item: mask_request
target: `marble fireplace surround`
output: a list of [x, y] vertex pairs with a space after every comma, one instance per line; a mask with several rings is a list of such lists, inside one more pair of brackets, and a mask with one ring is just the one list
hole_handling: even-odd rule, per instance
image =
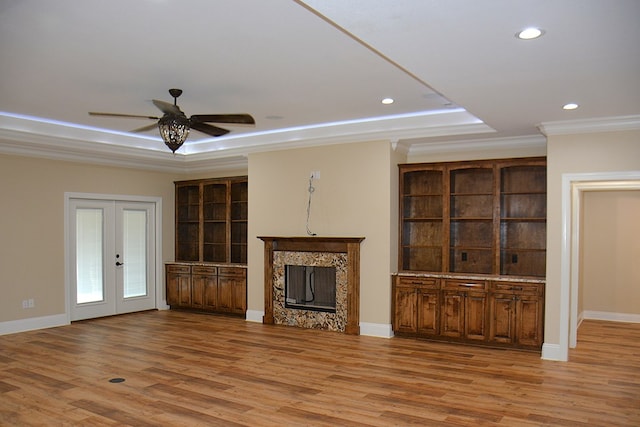
[[[276, 237], [262, 236], [258, 238], [264, 241], [264, 299], [265, 313], [263, 319], [263, 324], [276, 324], [337, 331], [355, 335], [360, 333], [359, 320], [360, 244], [365, 237]], [[284, 302], [284, 270], [286, 265], [329, 266], [336, 267], [336, 313], [331, 313], [293, 308], [286, 308]]]

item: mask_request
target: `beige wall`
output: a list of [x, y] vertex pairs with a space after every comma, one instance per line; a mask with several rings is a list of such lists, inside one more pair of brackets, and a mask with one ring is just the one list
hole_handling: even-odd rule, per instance
[[[321, 171], [321, 179], [315, 182], [310, 227], [316, 234], [328, 236], [363, 236], [361, 272], [361, 322], [390, 324], [390, 274], [397, 270], [397, 163], [535, 156], [543, 154], [540, 149], [488, 151], [481, 154], [437, 155], [405, 156], [392, 150], [390, 143], [378, 141], [251, 154], [249, 158], [249, 310], [263, 311], [263, 245], [258, 235], [305, 235], [308, 178], [311, 171]], [[173, 260], [173, 180], [246, 174], [246, 171], [221, 171], [188, 176], [4, 155], [0, 155], [1, 204], [0, 287], [0, 322], [64, 313], [64, 192], [80, 192], [161, 197], [163, 201], [163, 261]], [[548, 173], [547, 285], [545, 323], [545, 343], [560, 344], [562, 218], [562, 175], [568, 173], [640, 171], [640, 131], [617, 132], [550, 136], [547, 143]], [[28, 298], [36, 299], [36, 309], [22, 310], [21, 301]]]
[[640, 171], [640, 131], [621, 131], [619, 132], [595, 133], [576, 135], [557, 135], [548, 137], [547, 146], [548, 179], [547, 234], [547, 273], [545, 319], [545, 344], [560, 344], [560, 328], [561, 310], [568, 310], [568, 307], [561, 307], [561, 260], [563, 239], [562, 218], [562, 184], [563, 174], [578, 174], [600, 172]]
[[640, 191], [585, 191], [583, 195], [583, 215], [582, 219], [583, 233], [581, 237], [582, 259], [581, 287], [580, 288], [581, 310], [622, 314], [640, 314], [640, 250]]
[[[0, 246], [0, 322], [61, 314], [65, 313], [64, 258], [64, 192], [94, 193], [161, 197], [163, 202], [162, 223], [163, 243], [162, 260], [173, 260], [174, 233], [173, 229], [174, 191], [173, 180], [177, 179], [176, 175], [137, 170], [4, 155], [0, 155], [0, 180], [3, 184], [0, 190], [0, 234], [2, 242]], [[22, 300], [30, 298], [35, 299], [35, 309], [22, 309]]]
[[397, 257], [397, 168], [395, 163], [404, 156], [393, 153], [390, 143], [381, 141], [287, 150], [249, 155], [249, 194], [248, 309], [257, 312], [264, 311], [263, 242], [256, 236], [307, 236], [306, 224], [309, 178], [312, 171], [320, 171], [320, 179], [314, 181], [310, 220], [310, 230], [320, 236], [366, 237], [361, 246], [361, 275], [360, 322], [391, 324], [390, 309], [391, 305], [390, 276]]

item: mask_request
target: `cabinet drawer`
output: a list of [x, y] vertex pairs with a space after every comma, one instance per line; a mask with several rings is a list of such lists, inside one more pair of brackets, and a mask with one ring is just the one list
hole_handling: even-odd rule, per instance
[[515, 293], [525, 295], [542, 295], [542, 287], [543, 285], [535, 283], [528, 283], [506, 282], [492, 282], [491, 287], [494, 292]]
[[434, 278], [409, 277], [398, 277], [396, 282], [398, 286], [418, 286], [431, 289], [439, 289], [439, 280]]
[[214, 275], [218, 274], [217, 273], [217, 268], [212, 266], [192, 266], [192, 274]]
[[166, 271], [169, 273], [184, 273], [189, 274], [191, 270], [191, 267], [187, 265], [166, 265]]
[[444, 284], [443, 289], [464, 291], [465, 290], [472, 290], [483, 291], [487, 289], [487, 283], [484, 281], [462, 280], [445, 280]]
[[219, 267], [218, 270], [218, 275], [223, 276], [246, 277], [246, 269], [242, 268], [226, 267]]

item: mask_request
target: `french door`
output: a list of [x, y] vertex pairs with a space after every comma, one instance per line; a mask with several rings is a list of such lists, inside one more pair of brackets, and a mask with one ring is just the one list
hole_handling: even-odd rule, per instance
[[70, 293], [70, 317], [71, 321], [146, 310], [156, 308], [155, 285], [155, 204], [148, 202], [78, 199], [71, 198], [69, 202], [69, 222]]

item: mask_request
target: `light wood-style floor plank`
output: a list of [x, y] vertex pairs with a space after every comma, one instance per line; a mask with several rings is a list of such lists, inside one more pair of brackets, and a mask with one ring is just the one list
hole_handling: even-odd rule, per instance
[[[124, 426], [382, 426], [640, 426], [640, 324], [585, 321], [579, 331], [578, 348], [571, 350], [569, 363], [541, 360], [537, 353], [475, 347], [400, 338], [386, 339], [252, 323], [237, 318], [175, 311], [152, 311], [74, 323], [64, 327], [0, 336], [0, 426], [50, 426], [55, 425]], [[125, 378], [123, 383], [111, 383], [111, 378]]]

